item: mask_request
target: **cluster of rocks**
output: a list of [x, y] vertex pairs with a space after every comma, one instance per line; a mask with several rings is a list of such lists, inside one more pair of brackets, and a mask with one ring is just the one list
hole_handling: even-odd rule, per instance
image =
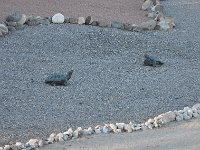
[[26, 26], [47, 25], [51, 23], [59, 24], [66, 23], [83, 25], [83, 24], [87, 25], [103, 27], [109, 27], [130, 31], [136, 31], [136, 32], [148, 30], [167, 30], [171, 29], [176, 26], [175, 25], [174, 20], [173, 18], [169, 16], [165, 16], [163, 12], [163, 5], [160, 4], [160, 0], [146, 0], [142, 6], [142, 10], [147, 11], [147, 15], [150, 19], [148, 21], [144, 22], [139, 25], [132, 24], [119, 22], [119, 21], [94, 20], [91, 15], [85, 18], [83, 17], [74, 18], [66, 17], [62, 14], [58, 13], [51, 17], [29, 16], [27, 16], [19, 11], [15, 11], [10, 13], [6, 18], [6, 22], [0, 23], [0, 36], [3, 36], [9, 33], [9, 31], [11, 32], [22, 29]]
[[70, 128], [62, 133], [53, 133], [45, 140], [34, 139], [30, 139], [26, 144], [24, 144], [20, 142], [16, 142], [16, 144], [12, 145], [5, 145], [4, 148], [0, 146], [0, 150], [37, 150], [42, 147], [46, 145], [55, 143], [56, 142], [62, 142], [67, 141], [72, 139], [76, 139], [84, 136], [88, 136], [94, 134], [100, 134], [119, 133], [124, 132], [131, 133], [135, 131], [151, 129], [160, 127], [170, 122], [175, 121], [187, 120], [192, 118], [196, 118], [200, 116], [200, 103], [196, 104], [191, 108], [189, 107], [184, 107], [184, 109], [183, 110], [179, 110], [171, 111], [159, 115], [153, 119], [149, 119], [144, 123], [139, 124], [135, 124], [131, 122], [129, 124], [123, 123], [117, 123], [115, 124], [111, 123], [103, 125], [98, 125], [94, 128], [90, 127], [86, 129], [81, 129], [83, 128], [79, 127], [75, 130], [72, 130], [72, 128]]
[[161, 6], [160, 0], [145, 0], [145, 1], [142, 6], [142, 10], [146, 11], [147, 12], [146, 14], [149, 19], [148, 21], [144, 22], [135, 29], [136, 30], [169, 30], [175, 27], [175, 25], [174, 18], [170, 16], [165, 16], [164, 13], [164, 8], [162, 4]]

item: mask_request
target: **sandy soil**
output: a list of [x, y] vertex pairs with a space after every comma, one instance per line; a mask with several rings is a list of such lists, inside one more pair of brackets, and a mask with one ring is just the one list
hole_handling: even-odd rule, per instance
[[136, 132], [127, 134], [128, 133], [118, 134], [106, 134], [96, 135], [62, 143], [58, 143], [47, 146], [40, 150], [98, 150], [152, 150], [198, 150], [200, 146], [199, 139], [200, 141], [200, 119], [195, 119], [188, 121], [183, 121], [178, 123], [174, 122], [164, 127], [157, 129]]
[[122, 0], [124, 1], [118, 0], [0, 0], [0, 20], [4, 20], [5, 16], [7, 15], [14, 10], [18, 10], [28, 15], [51, 16], [59, 12], [64, 14], [65, 16], [70, 17], [78, 17], [82, 16], [85, 17], [91, 15], [96, 20], [117, 20], [119, 21], [133, 23], [137, 24], [147, 19], [145, 16], [145, 12], [140, 9], [142, 5], [143, 1], [144, 0]]

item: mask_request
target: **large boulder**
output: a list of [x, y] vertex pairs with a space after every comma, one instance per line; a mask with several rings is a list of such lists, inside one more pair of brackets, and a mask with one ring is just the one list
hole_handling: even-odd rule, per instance
[[5, 24], [0, 24], [0, 36], [6, 35], [8, 33], [8, 29], [7, 26], [3, 25]]
[[52, 18], [52, 23], [57, 23], [55, 24], [64, 23], [65, 19], [64, 15], [60, 14], [62, 13], [59, 13], [55, 14]]

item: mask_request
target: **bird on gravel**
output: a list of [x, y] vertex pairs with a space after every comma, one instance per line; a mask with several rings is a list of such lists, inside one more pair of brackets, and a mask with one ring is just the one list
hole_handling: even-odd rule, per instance
[[157, 67], [163, 65], [164, 63], [159, 60], [159, 59], [154, 56], [150, 56], [147, 54], [145, 54], [144, 57], [145, 57], [144, 64], [146, 66], [150, 66]]
[[49, 84], [53, 86], [57, 86], [62, 85], [66, 86], [68, 81], [71, 77], [73, 73], [73, 70], [72, 70], [68, 72], [67, 75], [60, 74], [54, 73], [56, 74], [51, 74], [50, 77], [49, 75], [45, 81], [46, 84]]

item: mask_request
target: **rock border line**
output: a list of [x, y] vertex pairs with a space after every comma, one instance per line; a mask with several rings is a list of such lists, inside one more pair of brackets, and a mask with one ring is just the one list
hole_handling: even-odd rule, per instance
[[98, 20], [93, 20], [92, 16], [89, 16], [85, 18], [83, 17], [74, 18], [66, 17], [60, 13], [58, 13], [51, 17], [29, 16], [27, 16], [19, 11], [12, 12], [7, 16], [5, 21], [1, 23], [0, 24], [0, 37], [7, 35], [9, 32], [13, 32], [17, 30], [21, 30], [25, 28], [27, 26], [48, 25], [52, 23], [56, 24], [60, 24], [67, 23], [72, 24], [87, 25], [103, 27], [108, 28], [115, 28], [128, 31], [137, 32], [147, 31], [158, 30], [165, 30], [165, 31], [173, 29], [175, 27], [174, 18], [170, 16], [165, 16], [164, 13], [164, 8], [162, 4], [161, 6], [160, 0], [145, 0], [143, 4], [141, 9], [145, 11], [146, 11], [146, 15], [149, 19], [148, 21], [144, 22], [139, 25], [134, 24], [124, 23], [117, 21], [108, 21], [104, 20], [96, 21]]
[[[52, 17], [29, 16], [29, 17], [19, 11], [12, 12], [6, 17], [6, 21], [0, 24], [0, 37], [4, 36], [8, 34], [17, 30], [21, 30], [25, 28], [25, 26], [48, 25], [51, 23], [58, 24], [67, 23], [71, 24], [88, 25], [103, 27], [108, 27], [115, 28], [128, 31], [133, 31], [138, 32], [154, 30], [163, 30], [167, 31], [175, 27], [175, 25], [173, 17], [164, 15], [163, 10], [164, 10], [163, 5], [160, 4], [160, 0], [145, 0], [142, 6], [142, 10], [146, 11], [146, 14], [149, 20], [138, 25], [126, 23], [122, 23], [117, 21], [107, 22], [109, 21], [96, 21], [92, 19], [92, 16], [75, 18], [66, 17], [60, 13], [56, 14]], [[82, 127], [78, 127], [74, 132], [72, 128], [70, 128], [66, 131], [62, 133], [52, 133], [48, 138], [44, 140], [40, 139], [31, 139], [26, 143], [18, 142], [12, 145], [5, 145], [4, 147], [0, 147], [0, 150], [37, 150], [42, 147], [46, 145], [51, 144], [56, 142], [67, 141], [71, 139], [76, 139], [84, 136], [88, 136], [93, 134], [108, 133], [117, 133], [126, 132], [131, 133], [134, 131], [150, 129], [157, 128], [170, 122], [175, 121], [187, 120], [192, 118], [196, 118], [200, 116], [200, 105], [199, 103], [190, 108], [186, 106], [183, 110], [175, 111], [171, 111], [162, 114], [141, 124], [135, 124], [131, 122], [129, 124], [121, 123], [113, 123], [102, 125], [98, 125], [95, 127], [90, 127], [87, 129], [82, 129]]]
[[58, 142], [68, 141], [72, 139], [75, 139], [96, 134], [110, 134], [115, 133], [115, 134], [124, 132], [129, 133], [134, 133], [135, 131], [139, 131], [143, 130], [144, 131], [150, 129], [158, 128], [175, 121], [180, 122], [178, 121], [193, 119], [191, 118], [196, 118], [200, 117], [200, 103], [196, 104], [190, 108], [191, 107], [184, 107], [184, 109], [180, 110], [170, 111], [159, 115], [153, 118], [148, 119], [146, 122], [139, 124], [135, 124], [131, 122], [129, 124], [123, 123], [114, 123], [116, 124], [110, 123], [102, 125], [98, 125], [95, 127], [90, 127], [86, 129], [81, 128], [83, 127], [78, 127], [78, 128], [74, 130], [70, 128], [62, 133], [52, 133], [48, 138], [44, 140], [40, 139], [31, 139], [26, 143], [16, 142], [16, 144], [10, 145], [5, 145], [4, 147], [0, 147], [0, 150], [39, 150], [39, 148], [43, 147], [46, 145], [52, 144]]

